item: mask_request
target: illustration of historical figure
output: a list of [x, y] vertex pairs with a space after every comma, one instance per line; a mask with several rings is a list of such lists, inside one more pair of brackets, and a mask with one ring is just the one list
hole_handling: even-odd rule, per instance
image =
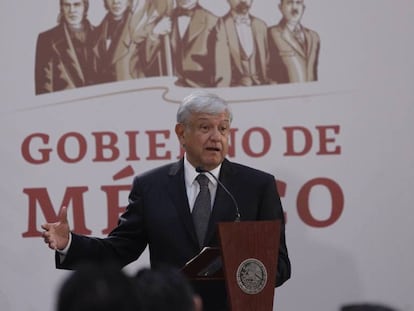
[[145, 71], [151, 65], [146, 63], [146, 54], [147, 38], [153, 27], [152, 23], [158, 18], [158, 14], [151, 5], [150, 1], [139, 0], [135, 11], [133, 9], [133, 0], [104, 0], [104, 5], [108, 12], [96, 30], [92, 44], [96, 59], [97, 77], [97, 83], [101, 83], [141, 78], [146, 76]]
[[35, 93], [39, 94], [85, 86], [94, 83], [95, 72], [93, 66], [93, 54], [88, 42], [92, 34], [93, 28], [87, 18], [87, 14], [89, 6], [88, 0], [60, 0], [60, 7], [59, 24], [55, 27], [45, 32], [39, 34], [37, 41], [35, 65]]
[[[249, 13], [253, 0], [228, 0], [231, 10], [218, 21], [218, 33], [219, 43], [216, 47], [217, 53], [220, 57], [218, 66], [219, 70], [217, 77], [219, 82], [217, 86], [221, 87], [230, 86], [248, 86], [268, 84], [267, 69], [269, 56], [268, 51], [267, 26], [265, 22]], [[224, 36], [223, 40], [220, 36]]]
[[279, 7], [283, 17], [279, 24], [269, 28], [269, 44], [270, 62], [268, 74], [273, 83], [292, 83], [314, 81], [318, 79], [317, 71], [320, 45], [319, 35], [314, 31], [302, 26], [301, 21], [305, 8], [304, 0], [281, 0]]
[[[170, 30], [165, 30], [161, 33], [168, 33], [167, 41], [163, 40], [162, 36], [158, 38], [159, 46], [159, 52], [163, 55], [164, 63], [162, 75], [172, 75], [177, 77], [176, 85], [188, 87], [211, 87], [215, 86], [214, 76], [215, 72], [215, 57], [214, 53], [215, 39], [215, 28], [217, 23], [218, 17], [198, 4], [199, 0], [176, 0], [176, 5], [170, 15]], [[168, 68], [169, 61], [171, 68]]]

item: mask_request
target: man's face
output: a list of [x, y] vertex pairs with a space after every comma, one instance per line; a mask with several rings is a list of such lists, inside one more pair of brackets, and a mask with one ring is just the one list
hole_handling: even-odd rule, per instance
[[176, 0], [177, 5], [182, 8], [185, 9], [190, 9], [194, 7], [198, 2], [198, 0]]
[[228, 0], [228, 2], [231, 8], [231, 10], [238, 14], [243, 14], [243, 15], [248, 13], [252, 4], [253, 0]]
[[110, 13], [115, 17], [122, 17], [127, 8], [128, 8], [130, 0], [105, 0], [106, 2], [107, 7]]
[[222, 114], [215, 115], [204, 113], [194, 113], [186, 124], [177, 124], [175, 129], [180, 143], [185, 149], [187, 158], [194, 167], [200, 166], [207, 170], [211, 170], [217, 167], [224, 159], [228, 151], [228, 143], [230, 131], [230, 123], [229, 114], [225, 112], [221, 113]]
[[77, 26], [81, 24], [84, 16], [85, 10], [84, 2], [81, 0], [63, 0], [62, 7], [62, 9], [61, 7], [63, 17], [66, 23], [72, 26]]
[[303, 15], [305, 9], [304, 0], [282, 0], [281, 4], [279, 6], [281, 12], [284, 17], [287, 21], [287, 22], [294, 23], [299, 23]]

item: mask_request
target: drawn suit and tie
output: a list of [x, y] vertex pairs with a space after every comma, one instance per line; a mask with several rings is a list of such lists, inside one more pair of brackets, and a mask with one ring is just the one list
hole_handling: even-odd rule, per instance
[[156, 45], [151, 39], [154, 29], [157, 24], [163, 17], [165, 6], [171, 2], [170, 0], [161, 1], [149, 0], [145, 0], [135, 1], [134, 8], [132, 1], [124, 0], [122, 1], [106, 0], [105, 5], [108, 11], [101, 23], [97, 28], [96, 35], [93, 45], [93, 49], [96, 59], [97, 76], [100, 83], [141, 78], [151, 76], [159, 75], [158, 67], [154, 62]]
[[319, 78], [317, 72], [320, 44], [319, 35], [314, 31], [302, 26], [300, 22], [305, 8], [303, 0], [283, 0], [279, 6], [283, 16], [282, 20], [275, 26], [269, 27], [269, 47], [270, 57], [269, 70], [268, 74], [273, 83], [293, 83], [315, 81]]
[[220, 56], [218, 67], [219, 71], [216, 78], [218, 82], [217, 86], [221, 87], [232, 86], [247, 86], [268, 84], [267, 69], [269, 56], [268, 51], [267, 24], [260, 19], [248, 13], [252, 0], [248, 1], [228, 0], [232, 10], [219, 20], [217, 28], [218, 38], [216, 48], [216, 54]]
[[88, 4], [87, 0], [65, 0], [60, 3], [60, 12], [59, 24], [55, 27], [39, 34], [36, 47], [35, 72], [35, 91], [36, 95], [75, 88], [89, 85], [94, 83], [93, 53], [88, 41], [91, 37], [94, 28], [87, 19]]
[[197, 2], [192, 9], [188, 10], [184, 9], [178, 5], [174, 10], [172, 14], [172, 27], [170, 36], [172, 57], [174, 73], [177, 78], [176, 84], [181, 86], [194, 87], [211, 87], [215, 86], [215, 75], [216, 57], [214, 53], [215, 40], [216, 36], [215, 27], [217, 23], [218, 17], [202, 7]]

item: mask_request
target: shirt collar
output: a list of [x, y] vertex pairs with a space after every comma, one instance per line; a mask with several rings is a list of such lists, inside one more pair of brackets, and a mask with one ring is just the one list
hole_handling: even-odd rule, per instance
[[[196, 170], [194, 166], [188, 161], [186, 155], [184, 155], [184, 168], [185, 184], [187, 185], [191, 185], [195, 180], [195, 179], [199, 174]], [[215, 176], [218, 180], [221, 167], [221, 162], [220, 165], [210, 171], [214, 176]], [[205, 175], [209, 178], [210, 182], [215, 186], [217, 185], [217, 182], [210, 174], [206, 173]]]
[[238, 24], [243, 24], [250, 25], [251, 23], [251, 21], [249, 13], [245, 14], [246, 15], [237, 14], [233, 12], [232, 13], [233, 18], [237, 25]]
[[286, 27], [293, 33], [296, 29], [296, 31], [299, 31], [297, 30], [302, 31], [302, 27], [300, 23], [294, 24], [290, 23], [286, 23]]

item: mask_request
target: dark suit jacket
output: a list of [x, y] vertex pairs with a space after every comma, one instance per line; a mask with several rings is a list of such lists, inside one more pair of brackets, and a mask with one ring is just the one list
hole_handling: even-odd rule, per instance
[[[88, 45], [88, 41], [85, 45], [85, 58], [84, 63], [82, 63], [77, 54], [73, 43], [70, 37], [69, 31], [63, 22], [57, 26], [49, 30], [39, 34], [37, 41], [35, 69], [35, 90], [36, 94], [40, 94], [74, 88], [89, 85], [93, 83], [94, 74], [93, 67], [93, 55], [92, 50]], [[85, 21], [85, 31], [88, 39], [93, 29], [89, 22]]]
[[[192, 219], [185, 188], [183, 160], [157, 168], [135, 178], [129, 198], [129, 204], [125, 213], [120, 217], [119, 224], [106, 238], [93, 238], [73, 234], [71, 247], [64, 261], [60, 263], [58, 254], [55, 259], [58, 268], [72, 269], [84, 261], [100, 261], [112, 259], [123, 266], [137, 259], [148, 245], [150, 254], [151, 267], [166, 265], [181, 267], [200, 251]], [[225, 160], [222, 165], [219, 178], [232, 194], [238, 202], [242, 221], [253, 220], [266, 220], [281, 219], [282, 223], [276, 286], [280, 285], [290, 278], [290, 263], [285, 241], [284, 217], [282, 208], [275, 184], [275, 180], [272, 175], [235, 163]], [[216, 229], [216, 223], [220, 221], [233, 221], [235, 217], [235, 208], [232, 200], [222, 188], [218, 187], [206, 238], [207, 245], [218, 246], [218, 239]], [[201, 294], [205, 306], [204, 310], [225, 310], [226, 299], [224, 282], [220, 282], [208, 287], [195, 283], [196, 290]]]

